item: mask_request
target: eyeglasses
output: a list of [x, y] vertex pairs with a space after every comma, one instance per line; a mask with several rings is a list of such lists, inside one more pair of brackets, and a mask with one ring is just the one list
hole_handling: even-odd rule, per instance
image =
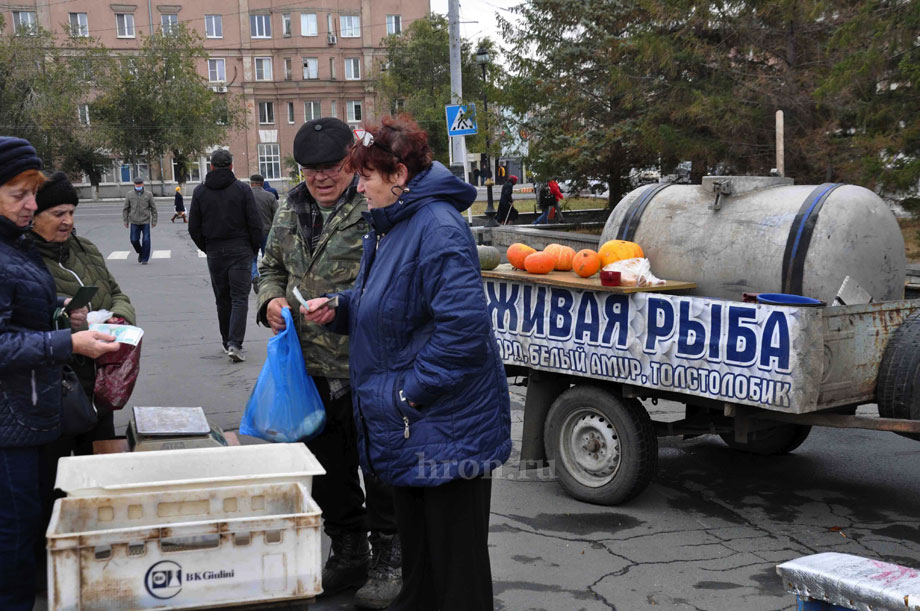
[[380, 143], [375, 141], [374, 135], [369, 131], [362, 129], [353, 130], [358, 144], [360, 144], [367, 148], [374, 146], [391, 155], [398, 158], [399, 156], [394, 153], [390, 148]]
[[337, 176], [344, 166], [344, 163], [337, 166], [317, 168], [310, 168], [304, 167], [302, 170], [304, 176], [308, 178], [313, 178], [320, 175], [331, 178]]

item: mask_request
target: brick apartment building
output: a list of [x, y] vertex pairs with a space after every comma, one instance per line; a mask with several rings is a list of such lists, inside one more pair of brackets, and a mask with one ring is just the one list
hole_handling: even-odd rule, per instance
[[[386, 35], [396, 34], [429, 12], [429, 0], [240, 0], [231, 3], [221, 0], [172, 0], [170, 5], [157, 0], [83, 0], [14, 0], [3, 9], [7, 34], [34, 24], [61, 34], [68, 26], [73, 34], [95, 37], [114, 52], [138, 50], [143, 35], [182, 23], [202, 36], [209, 58], [200, 62], [199, 70], [215, 92], [242, 94], [249, 117], [249, 129], [228, 134], [229, 141], [214, 144], [229, 147], [234, 155], [235, 171], [240, 178], [256, 172], [280, 182], [288, 175], [282, 159], [292, 152], [294, 135], [305, 120], [332, 115], [356, 126], [361, 120], [376, 117], [374, 80]], [[103, 196], [120, 193], [137, 175], [160, 183], [157, 159], [131, 166], [115, 159], [101, 186]], [[207, 156], [203, 156], [191, 171], [190, 185], [199, 182], [207, 171]], [[163, 180], [175, 184], [173, 164], [163, 159]], [[80, 107], [80, 119], [92, 123], [87, 107]]]

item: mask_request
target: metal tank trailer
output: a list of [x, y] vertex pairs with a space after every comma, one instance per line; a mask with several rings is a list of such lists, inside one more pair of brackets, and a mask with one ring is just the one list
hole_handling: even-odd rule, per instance
[[[521, 451], [521, 468], [552, 467], [565, 491], [578, 500], [608, 505], [622, 503], [640, 493], [656, 473], [657, 436], [716, 434], [733, 450], [765, 455], [788, 453], [804, 442], [813, 426], [886, 430], [920, 440], [920, 300], [903, 300], [906, 260], [902, 235], [892, 212], [876, 194], [858, 186], [835, 184], [800, 186], [783, 177], [705, 177], [701, 185], [652, 184], [641, 187], [625, 196], [609, 217], [599, 242], [622, 238], [640, 243], [657, 277], [697, 283], [691, 294], [640, 293], [611, 296], [609, 287], [579, 288], [510, 272], [482, 272], [494, 328], [508, 376], [527, 376]], [[742, 303], [744, 292], [797, 294], [825, 301], [830, 307], [807, 308]], [[685, 405], [685, 416], [678, 420], [654, 421], [641, 400], [667, 399]], [[872, 303], [832, 304], [847, 275], [872, 297]], [[751, 391], [756, 381], [799, 397], [789, 402]], [[775, 347], [795, 358], [795, 363], [763, 360]], [[857, 406], [877, 403], [879, 417], [856, 415]], [[631, 365], [615, 371], [594, 365], [615, 361]], [[655, 374], [674, 371], [668, 380]]]
[[897, 221], [886, 203], [872, 191], [858, 186], [834, 183], [818, 185], [795, 185], [789, 177], [708, 176], [698, 185], [652, 184], [628, 193], [609, 216], [600, 241], [620, 239], [639, 242], [651, 263], [656, 276], [695, 282], [699, 287], [690, 294], [740, 301], [743, 292], [789, 293], [811, 297], [832, 303], [845, 278], [849, 275], [878, 302], [903, 298], [906, 262], [903, 239]]

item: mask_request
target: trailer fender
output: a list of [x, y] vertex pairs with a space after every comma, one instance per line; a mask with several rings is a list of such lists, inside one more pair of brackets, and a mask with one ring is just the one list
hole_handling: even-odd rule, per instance
[[542, 468], [547, 465], [547, 459], [544, 443], [544, 425], [548, 411], [558, 395], [568, 388], [570, 384], [564, 376], [535, 370], [530, 370], [528, 375], [524, 414], [520, 466], [522, 470], [529, 469]]

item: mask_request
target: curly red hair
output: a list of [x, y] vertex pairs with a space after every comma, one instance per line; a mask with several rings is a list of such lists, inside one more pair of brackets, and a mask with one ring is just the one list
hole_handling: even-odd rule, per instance
[[396, 173], [400, 162], [407, 168], [409, 180], [432, 165], [432, 156], [427, 133], [408, 115], [384, 116], [379, 126], [365, 124], [364, 129], [373, 135], [374, 143], [369, 147], [356, 140], [347, 157], [346, 164], [347, 170], [361, 174], [374, 170], [389, 176]]

